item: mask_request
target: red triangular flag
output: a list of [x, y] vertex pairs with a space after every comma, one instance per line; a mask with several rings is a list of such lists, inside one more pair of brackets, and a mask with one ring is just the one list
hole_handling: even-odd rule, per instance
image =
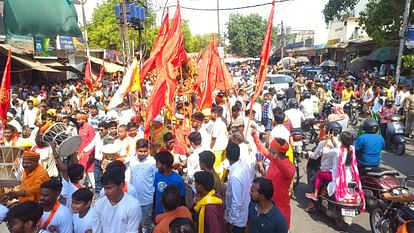
[[11, 51], [9, 48], [8, 55], [6, 65], [4, 71], [0, 89], [0, 119], [2, 122], [4, 127], [7, 123], [7, 112], [9, 111], [10, 103], [10, 84], [11, 64]]
[[89, 58], [87, 58], [85, 69], [84, 80], [85, 84], [88, 88], [90, 92], [92, 92], [94, 91], [92, 82], [92, 78], [91, 65]]
[[100, 69], [99, 75], [96, 82], [96, 86], [97, 88], [101, 88], [103, 85], [103, 84], [105, 69], [104, 65], [105, 65], [104, 57], [103, 55], [102, 61], [103, 61], [102, 65]]

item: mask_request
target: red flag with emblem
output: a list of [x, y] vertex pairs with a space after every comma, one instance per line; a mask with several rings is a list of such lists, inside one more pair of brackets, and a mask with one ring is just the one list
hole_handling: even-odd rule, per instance
[[2, 79], [0, 90], [0, 119], [2, 122], [4, 127], [6, 125], [7, 121], [7, 112], [9, 111], [10, 103], [10, 87], [11, 57], [11, 50], [9, 50], [7, 60]]
[[251, 105], [252, 107], [254, 102], [255, 103], [261, 92], [263, 88], [266, 77], [267, 67], [268, 62], [269, 58], [271, 42], [273, 23], [273, 19], [275, 4], [274, 0], [272, 3], [272, 7], [268, 21], [266, 34], [265, 35], [262, 47], [262, 49], [260, 57], [260, 66], [259, 71], [257, 77], [257, 84], [255, 92], [251, 100]]

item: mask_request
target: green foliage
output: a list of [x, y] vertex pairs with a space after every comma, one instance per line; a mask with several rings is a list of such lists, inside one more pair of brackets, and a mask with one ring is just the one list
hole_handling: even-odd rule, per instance
[[[267, 23], [267, 19], [263, 19], [259, 14], [252, 14], [245, 16], [238, 14], [231, 14], [229, 18], [228, 27], [228, 38], [230, 42], [229, 52], [235, 55], [245, 57], [258, 57], [260, 54], [263, 41], [266, 31]], [[273, 26], [272, 41], [275, 41], [277, 29]]]
[[347, 16], [354, 8], [359, 1], [360, 0], [329, 0], [326, 4], [322, 12], [324, 16], [326, 24], [329, 24], [330, 21], [332, 21], [336, 19], [341, 19]]
[[[382, 46], [397, 46], [399, 42], [399, 33], [402, 26], [402, 22], [404, 9], [405, 5], [405, 1], [399, 0], [369, 0], [365, 12], [361, 12], [359, 19], [359, 23], [369, 36], [378, 42]], [[414, 16], [411, 12], [410, 18], [411, 22], [414, 18]], [[412, 1], [411, 10], [414, 5]]]
[[414, 55], [406, 55], [402, 56], [402, 65], [404, 69], [409, 70], [413, 72], [414, 72]]

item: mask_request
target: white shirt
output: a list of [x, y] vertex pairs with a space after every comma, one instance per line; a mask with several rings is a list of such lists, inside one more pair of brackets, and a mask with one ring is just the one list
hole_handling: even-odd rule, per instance
[[209, 150], [202, 146], [203, 147], [197, 148], [190, 154], [190, 155], [187, 160], [187, 180], [193, 180], [194, 176], [195, 173], [202, 170], [201, 169], [199, 163], [199, 154], [204, 151]]
[[226, 211], [225, 216], [227, 222], [238, 227], [244, 227], [247, 225], [249, 204], [250, 200], [250, 195], [251, 181], [252, 179], [250, 173], [245, 171], [249, 171], [249, 166], [245, 163], [241, 161], [237, 161], [237, 162], [231, 165], [229, 169], [229, 173], [226, 194]]
[[139, 226], [142, 218], [142, 214], [140, 204], [138, 200], [125, 193], [120, 202], [114, 205], [111, 204], [107, 197], [98, 200], [95, 205], [95, 210], [93, 216], [93, 233], [134, 233], [138, 232]]
[[61, 195], [66, 201], [65, 206], [72, 212], [71, 204], [72, 202], [72, 194], [78, 190], [78, 189], [74, 184], [69, 181], [66, 181], [62, 176], [62, 188]]
[[[64, 233], [73, 232], [72, 215], [67, 207], [61, 204], [52, 219], [47, 227], [47, 231], [51, 226], [57, 227], [55, 233]], [[51, 211], [44, 211], [42, 216], [41, 219], [41, 227], [45, 223], [51, 213]]]
[[157, 173], [156, 163], [154, 157], [150, 155], [142, 161], [140, 161], [136, 155], [132, 157], [130, 162], [131, 182], [130, 180], [131, 185], [135, 187], [138, 195], [138, 199], [141, 205], [148, 205], [153, 203], [153, 197], [155, 190], [154, 185], [153, 187], [156, 171]]
[[[322, 140], [317, 146], [315, 150], [310, 156], [310, 158], [315, 160], [321, 157], [321, 163], [320, 170], [325, 171], [333, 171], [334, 163], [335, 159], [336, 161], [336, 155], [337, 157], [336, 151], [331, 151], [328, 149], [334, 149], [333, 145], [329, 140], [328, 144], [328, 148], [324, 148], [325, 140]], [[335, 139], [338, 148], [339, 148], [341, 144], [338, 140], [339, 139]]]
[[289, 109], [284, 112], [285, 114], [291, 122], [292, 126], [292, 128], [301, 128], [301, 125], [305, 118], [304, 119], [304, 114], [300, 110], [292, 108], [290, 109]]
[[129, 123], [130, 122], [132, 117], [135, 116], [135, 112], [131, 109], [129, 109], [127, 110], [121, 111], [120, 114], [119, 121], [119, 125], [125, 124], [125, 125]]
[[224, 151], [227, 146], [228, 140], [227, 131], [227, 127], [223, 120], [221, 118], [217, 118], [214, 123], [211, 134], [213, 139], [214, 138], [216, 139], [212, 149], [214, 151]]
[[36, 117], [38, 110], [38, 109], [34, 107], [30, 110], [28, 107], [24, 112], [24, 125], [26, 125], [30, 127], [30, 128], [34, 128], [35, 127], [35, 123]]
[[306, 99], [302, 101], [300, 105], [301, 110], [303, 113], [305, 119], [309, 119], [314, 118], [314, 114], [313, 116], [314, 110], [314, 104], [311, 99]]
[[200, 134], [202, 138], [202, 144], [201, 142], [202, 147], [206, 148], [210, 148], [211, 142], [211, 135], [208, 131], [207, 127], [204, 125], [203, 124], [198, 132], [200, 133]]
[[59, 174], [57, 166], [56, 167], [56, 162], [54, 157], [53, 152], [50, 146], [48, 146], [40, 148], [36, 146], [34, 146], [34, 151], [40, 154], [40, 158], [39, 162], [42, 166], [48, 173], [49, 177], [58, 177]]
[[88, 230], [92, 230], [94, 223], [93, 221], [94, 209], [91, 207], [86, 215], [82, 218], [79, 217], [79, 214], [73, 214], [73, 227], [74, 233], [84, 233]]
[[8, 212], [8, 208], [5, 206], [1, 204], [0, 205], [0, 223], [2, 223], [6, 217], [6, 216]]

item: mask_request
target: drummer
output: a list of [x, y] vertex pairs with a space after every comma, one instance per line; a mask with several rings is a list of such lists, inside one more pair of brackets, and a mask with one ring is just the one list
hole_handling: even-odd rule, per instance
[[39, 164], [40, 154], [33, 152], [29, 151], [25, 151], [22, 156], [23, 158], [22, 167], [23, 165], [23, 174], [21, 183], [18, 191], [10, 192], [0, 199], [4, 198], [9, 201], [13, 199], [18, 198], [20, 203], [27, 201], [33, 201], [37, 203], [39, 201], [40, 185], [44, 182], [50, 179], [48, 174], [46, 170]]
[[115, 143], [111, 144], [107, 144], [102, 147], [102, 152], [103, 156], [102, 163], [101, 167], [104, 173], [106, 170], [106, 166], [110, 163], [115, 160], [119, 160], [123, 161], [124, 159], [120, 156], [121, 146], [119, 143]]

